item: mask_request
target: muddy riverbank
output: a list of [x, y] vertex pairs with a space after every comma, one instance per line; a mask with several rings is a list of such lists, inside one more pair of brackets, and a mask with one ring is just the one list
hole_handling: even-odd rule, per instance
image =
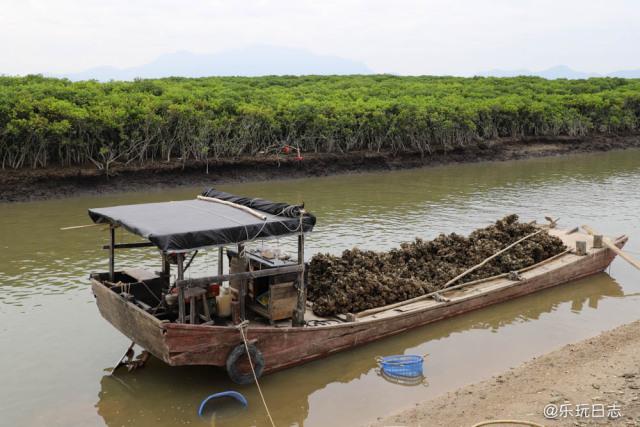
[[570, 344], [560, 349], [534, 359], [518, 367], [479, 383], [469, 385], [418, 405], [379, 422], [378, 426], [470, 426], [483, 421], [505, 419], [525, 420], [548, 426], [640, 425], [640, 320], [574, 344]]
[[114, 165], [109, 178], [91, 166], [66, 168], [0, 170], [0, 202], [9, 202], [46, 199], [78, 195], [140, 190], [151, 188], [167, 188], [189, 185], [210, 185], [224, 183], [286, 179], [349, 173], [405, 169], [447, 164], [510, 160], [527, 158], [640, 147], [640, 135], [630, 136], [607, 136], [576, 138], [548, 138], [502, 139], [471, 147], [459, 148], [446, 152], [436, 152], [422, 157], [418, 154], [393, 155], [386, 153], [359, 152], [343, 154], [323, 154], [303, 153], [304, 158], [301, 162], [292, 157], [249, 157], [212, 161], [207, 164], [190, 162], [184, 164], [178, 160], [170, 162], [158, 162], [134, 166]]

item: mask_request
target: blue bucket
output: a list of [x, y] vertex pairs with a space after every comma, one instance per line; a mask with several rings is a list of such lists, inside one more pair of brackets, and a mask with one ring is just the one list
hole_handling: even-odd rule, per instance
[[394, 356], [378, 357], [376, 359], [383, 373], [391, 377], [402, 378], [408, 378], [421, 377], [423, 374], [423, 366], [424, 356], [414, 355], [392, 355]]

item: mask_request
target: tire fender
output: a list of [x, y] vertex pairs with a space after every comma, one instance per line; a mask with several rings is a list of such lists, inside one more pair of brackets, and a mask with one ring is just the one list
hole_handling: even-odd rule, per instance
[[[253, 383], [254, 381], [253, 374], [250, 372], [244, 374], [239, 372], [237, 364], [242, 356], [246, 355], [246, 350], [245, 345], [242, 343], [234, 347], [227, 357], [226, 364], [226, 369], [229, 377], [234, 383], [243, 385]], [[249, 356], [254, 367], [255, 373], [257, 378], [260, 378], [263, 372], [265, 365], [264, 358], [260, 350], [253, 344], [248, 344]]]

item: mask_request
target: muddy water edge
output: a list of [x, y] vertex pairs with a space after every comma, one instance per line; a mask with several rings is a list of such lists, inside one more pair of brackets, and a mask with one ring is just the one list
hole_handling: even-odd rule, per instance
[[[201, 187], [181, 187], [168, 189], [0, 205], [0, 393], [1, 425], [48, 426], [151, 426], [202, 425], [234, 426], [269, 425], [255, 387], [230, 384], [222, 370], [208, 367], [169, 367], [154, 359], [142, 370], [111, 377], [108, 370], [125, 350], [129, 342], [98, 315], [88, 284], [88, 273], [107, 269], [106, 252], [100, 249], [108, 235], [98, 228], [61, 232], [59, 227], [88, 223], [87, 208], [122, 204], [194, 198]], [[226, 191], [294, 203], [303, 201], [318, 218], [316, 230], [307, 240], [307, 256], [320, 251], [337, 254], [349, 247], [384, 250], [418, 236], [430, 239], [440, 232], [469, 232], [511, 212], [525, 219], [540, 219], [547, 214], [561, 217], [560, 226], [569, 227], [586, 223], [610, 235], [629, 234], [628, 250], [640, 253], [640, 194], [640, 149], [506, 162], [453, 165], [414, 170], [219, 186]], [[545, 352], [639, 318], [640, 284], [637, 273], [617, 259], [609, 272], [444, 321], [263, 378], [260, 382], [277, 425], [344, 426], [363, 424], [465, 384], [478, 381]], [[389, 383], [375, 373], [375, 356], [400, 353], [429, 354], [424, 370], [429, 383], [411, 387]], [[207, 394], [230, 389], [241, 391], [250, 400], [247, 410], [225, 401], [203, 419], [197, 416], [198, 405]], [[139, 249], [120, 254], [116, 266], [136, 265], [157, 269], [157, 257], [153, 250]], [[191, 275], [215, 273], [214, 251], [196, 257]], [[293, 242], [282, 240], [276, 243], [288, 249]]]

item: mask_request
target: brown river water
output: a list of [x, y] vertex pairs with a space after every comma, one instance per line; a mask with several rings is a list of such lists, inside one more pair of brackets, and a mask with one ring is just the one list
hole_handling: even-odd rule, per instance
[[[61, 232], [60, 227], [88, 223], [87, 208], [113, 205], [192, 198], [202, 189], [189, 187], [0, 205], [0, 426], [234, 426], [269, 425], [255, 386], [232, 385], [222, 370], [210, 367], [169, 367], [154, 358], [140, 371], [110, 376], [109, 370], [128, 346], [128, 340], [100, 317], [88, 284], [88, 272], [107, 270], [107, 254], [99, 248], [108, 239], [105, 231], [95, 228]], [[362, 426], [375, 419], [463, 385], [481, 380], [556, 348], [640, 318], [640, 275], [619, 258], [602, 274], [437, 323], [260, 379], [277, 426]], [[545, 214], [561, 217], [560, 226], [569, 228], [586, 223], [609, 235], [629, 234], [628, 250], [640, 253], [640, 150], [625, 151], [496, 163], [457, 165], [416, 170], [219, 186], [226, 191], [293, 203], [303, 201], [318, 218], [316, 229], [307, 239], [307, 256], [320, 251], [336, 253], [353, 246], [384, 250], [419, 236], [430, 239], [440, 232], [469, 232], [513, 211], [526, 220], [542, 220]], [[416, 386], [396, 385], [376, 375], [376, 355], [429, 353], [424, 366], [427, 382]], [[158, 258], [149, 248], [118, 252], [117, 266], [139, 265], [158, 270]], [[240, 390], [250, 403], [246, 410], [234, 401], [221, 400], [211, 403], [204, 419], [197, 416], [198, 405], [207, 395], [224, 390]], [[197, 258], [191, 274], [215, 273], [215, 252]], [[275, 242], [286, 248], [289, 241]]]

